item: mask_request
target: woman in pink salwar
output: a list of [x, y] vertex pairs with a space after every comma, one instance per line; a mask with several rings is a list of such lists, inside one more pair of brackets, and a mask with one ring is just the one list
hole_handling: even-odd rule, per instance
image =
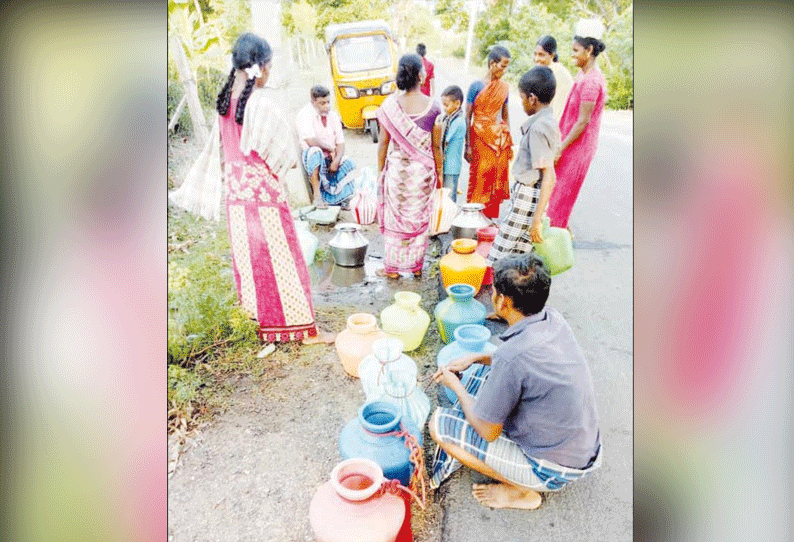
[[236, 286], [241, 304], [260, 323], [259, 335], [263, 342], [301, 341], [305, 344], [334, 341], [334, 335], [319, 330], [316, 325], [312, 302], [308, 269], [303, 257], [285, 194], [283, 175], [297, 163], [292, 141], [291, 129], [262, 91], [270, 73], [272, 52], [266, 40], [247, 32], [237, 40], [232, 52], [233, 69], [217, 100], [220, 140], [224, 158], [223, 171], [227, 215]]
[[581, 70], [575, 77], [573, 86], [568, 97], [560, 123], [560, 131], [562, 139], [561, 153], [556, 163], [555, 169], [557, 180], [547, 208], [547, 214], [552, 226], [567, 228], [570, 215], [597, 148], [600, 125], [606, 97], [606, 84], [604, 76], [596, 64], [597, 57], [605, 48], [605, 44], [599, 39], [603, 33], [603, 25], [593, 20], [585, 20], [577, 24], [574, 40], [572, 58]]
[[377, 113], [380, 129], [378, 156], [379, 189], [378, 210], [381, 232], [384, 236], [385, 251], [384, 272], [389, 278], [398, 278], [400, 272], [409, 272], [418, 277], [421, 273], [429, 235], [431, 196], [435, 188], [440, 188], [440, 176], [442, 165], [440, 127], [434, 124], [441, 110], [438, 103], [421, 93], [420, 87], [424, 76], [422, 61], [418, 55], [410, 54], [400, 58], [395, 84], [402, 92], [391, 95], [383, 103]]

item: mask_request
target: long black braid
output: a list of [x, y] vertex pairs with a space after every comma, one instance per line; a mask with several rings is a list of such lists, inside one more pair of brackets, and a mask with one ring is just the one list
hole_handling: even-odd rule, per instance
[[238, 124], [242, 125], [245, 111], [245, 107], [250, 96], [253, 90], [256, 79], [252, 78], [248, 78], [246, 82], [245, 88], [242, 92], [237, 104], [235, 115], [235, 120]]
[[230, 106], [231, 96], [231, 91], [235, 76], [236, 68], [233, 67], [230, 73], [226, 83], [217, 98], [216, 105], [216, 109], [221, 116], [225, 116], [228, 112]]
[[[232, 50], [232, 68], [229, 78], [218, 96], [216, 107], [219, 113], [224, 116], [228, 113], [231, 99], [231, 92], [237, 70], [244, 70], [255, 65], [264, 66], [272, 59], [272, 50], [267, 41], [262, 38], [251, 33], [244, 33], [237, 40]], [[253, 91], [256, 79], [247, 77], [245, 87], [238, 101], [235, 114], [235, 121], [242, 126], [246, 104]]]

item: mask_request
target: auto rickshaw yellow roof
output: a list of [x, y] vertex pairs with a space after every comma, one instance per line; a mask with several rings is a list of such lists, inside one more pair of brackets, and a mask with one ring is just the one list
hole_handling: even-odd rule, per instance
[[331, 24], [326, 27], [325, 32], [326, 47], [329, 48], [334, 41], [339, 37], [345, 35], [372, 32], [385, 32], [393, 39], [391, 32], [385, 21], [381, 20], [369, 20], [367, 21], [360, 21], [349, 23]]

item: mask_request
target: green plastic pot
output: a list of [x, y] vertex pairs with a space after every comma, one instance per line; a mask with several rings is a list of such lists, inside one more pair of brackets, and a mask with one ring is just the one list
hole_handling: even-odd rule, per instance
[[569, 231], [565, 228], [551, 227], [549, 218], [544, 216], [542, 233], [543, 239], [543, 243], [533, 243], [534, 249], [538, 256], [543, 260], [552, 276], [559, 274], [569, 269], [573, 266], [574, 260], [572, 242]]

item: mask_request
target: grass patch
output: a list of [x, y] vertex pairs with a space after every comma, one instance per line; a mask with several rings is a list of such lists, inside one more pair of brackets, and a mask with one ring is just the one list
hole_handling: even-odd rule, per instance
[[257, 323], [242, 310], [238, 303], [234, 282], [228, 235], [224, 219], [218, 222], [206, 221], [169, 205], [168, 270], [168, 343], [167, 347], [169, 431], [186, 430], [196, 425], [199, 419], [207, 410], [212, 386], [220, 376], [235, 369], [247, 372], [256, 370], [251, 362], [260, 346], [257, 334]]

